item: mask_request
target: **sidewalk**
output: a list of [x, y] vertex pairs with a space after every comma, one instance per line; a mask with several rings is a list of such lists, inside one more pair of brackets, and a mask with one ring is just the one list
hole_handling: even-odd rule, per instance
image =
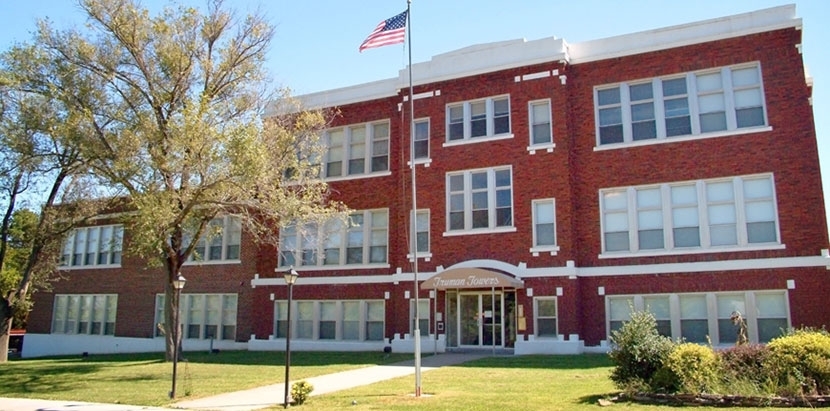
[[[283, 404], [284, 390], [284, 382], [243, 391], [233, 392], [210, 397], [174, 403], [173, 407], [197, 410], [242, 411], [254, 410]], [[399, 363], [368, 367], [305, 379], [315, 387], [310, 396], [320, 395], [413, 374], [414, 374], [414, 359]], [[446, 353], [421, 358], [421, 371], [423, 372], [444, 366], [454, 365], [484, 357], [486, 355], [474, 354]]]
[[[116, 404], [104, 404], [76, 401], [60, 401], [8, 398], [0, 398], [0, 411], [168, 411], [185, 409], [198, 410], [231, 411], [250, 411], [283, 404], [284, 382], [243, 391], [232, 392], [210, 397], [181, 401], [171, 404], [169, 408], [163, 408]], [[394, 364], [373, 366], [305, 379], [315, 387], [310, 396], [316, 396], [413, 374], [414, 374], [414, 359]], [[444, 366], [454, 365], [488, 356], [484, 354], [445, 353], [423, 357], [421, 361], [421, 371], [424, 372]]]

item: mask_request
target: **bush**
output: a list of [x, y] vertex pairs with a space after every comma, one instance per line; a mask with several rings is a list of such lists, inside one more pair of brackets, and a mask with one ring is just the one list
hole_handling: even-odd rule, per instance
[[768, 370], [764, 365], [769, 354], [769, 350], [766, 345], [758, 344], [746, 344], [736, 346], [732, 348], [720, 351], [718, 353], [725, 381], [729, 382], [742, 380], [750, 382], [759, 387], [767, 383], [770, 376]]
[[677, 376], [678, 386], [680, 391], [694, 394], [707, 392], [712, 394], [716, 385], [719, 372], [717, 356], [711, 348], [693, 343], [684, 343], [676, 346], [668, 356], [666, 362], [666, 367], [671, 370], [673, 374]]
[[[609, 354], [615, 365], [610, 378], [618, 388], [630, 391], [638, 391], [651, 388], [656, 372], [662, 368], [664, 361], [675, 345], [670, 338], [658, 334], [656, 320], [651, 313], [643, 311], [631, 313], [631, 319], [625, 323], [620, 329], [611, 332], [611, 340], [613, 347]], [[665, 385], [661, 378], [658, 385]]]
[[774, 339], [768, 344], [769, 354], [764, 363], [764, 367], [768, 368], [775, 383], [779, 388], [779, 395], [825, 395], [830, 394], [830, 336], [827, 332], [810, 330], [796, 330], [784, 336]]
[[291, 397], [295, 404], [300, 405], [304, 403], [307, 399], [309, 395], [314, 389], [313, 385], [305, 381], [298, 381], [293, 384], [291, 390]]

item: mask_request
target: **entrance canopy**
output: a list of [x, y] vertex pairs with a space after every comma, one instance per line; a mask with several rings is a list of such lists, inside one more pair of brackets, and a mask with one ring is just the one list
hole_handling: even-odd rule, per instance
[[498, 272], [479, 268], [456, 268], [443, 271], [421, 283], [420, 288], [424, 290], [434, 290], [488, 288], [523, 288], [525, 284], [520, 280]]

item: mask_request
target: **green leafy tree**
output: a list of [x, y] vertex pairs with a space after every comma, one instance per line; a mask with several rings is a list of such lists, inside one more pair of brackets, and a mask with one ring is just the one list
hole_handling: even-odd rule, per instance
[[23, 51], [36, 58], [15, 61], [10, 70], [14, 82], [26, 90], [59, 102], [76, 131], [68, 134], [65, 141], [78, 150], [106, 195], [118, 195], [126, 200], [123, 222], [129, 235], [129, 246], [124, 252], [144, 258], [150, 264], [164, 268], [159, 281], [165, 284], [165, 334], [168, 359], [172, 359], [173, 315], [180, 304], [171, 284], [193, 252], [198, 238], [216, 234], [209, 230], [211, 219], [226, 214], [239, 215], [248, 234], [261, 243], [277, 245], [276, 227], [280, 222], [327, 218], [342, 214], [342, 207], [328, 201], [328, 187], [319, 177], [319, 162], [323, 148], [319, 137], [331, 114], [302, 108], [286, 91], [272, 90], [264, 65], [274, 30], [260, 13], [241, 17], [224, 9], [221, 0], [209, 1], [205, 10], [173, 5], [154, 17], [135, 0], [80, 0], [79, 5], [89, 19], [85, 31], [53, 29], [47, 21], [41, 22], [33, 44]]

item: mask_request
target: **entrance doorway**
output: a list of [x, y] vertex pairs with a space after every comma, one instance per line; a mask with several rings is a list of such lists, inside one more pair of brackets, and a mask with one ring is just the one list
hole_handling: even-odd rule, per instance
[[446, 295], [447, 299], [447, 343], [449, 347], [470, 348], [485, 348], [494, 347], [499, 348], [512, 347], [515, 340], [515, 291], [479, 292], [461, 292], [448, 290]]

